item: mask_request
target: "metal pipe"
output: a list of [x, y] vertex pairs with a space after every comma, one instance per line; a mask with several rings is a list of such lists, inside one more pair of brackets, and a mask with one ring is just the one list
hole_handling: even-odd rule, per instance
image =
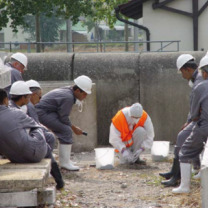
[[[116, 18], [122, 22], [129, 24], [133, 26], [141, 29], [146, 31], [146, 37], [147, 41], [150, 41], [150, 33], [148, 28], [135, 23], [129, 21], [121, 18], [119, 15], [120, 9], [119, 11], [119, 7], [117, 7], [115, 8]], [[150, 42], [147, 42], [147, 51], [150, 51]]]

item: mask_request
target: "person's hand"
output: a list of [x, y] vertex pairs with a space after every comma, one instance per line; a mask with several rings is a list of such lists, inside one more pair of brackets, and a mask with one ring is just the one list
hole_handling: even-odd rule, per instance
[[181, 132], [187, 125], [188, 127], [189, 123], [185, 123], [181, 128]]
[[83, 131], [78, 127], [73, 125], [71, 126], [73, 131], [76, 135], [82, 135]]
[[136, 151], [133, 155], [134, 157], [133, 162], [136, 162], [138, 159], [140, 155], [143, 151], [143, 149], [140, 149]]
[[122, 154], [123, 158], [129, 163], [133, 163], [133, 158], [134, 160], [133, 153], [128, 149], [124, 150], [124, 152]]

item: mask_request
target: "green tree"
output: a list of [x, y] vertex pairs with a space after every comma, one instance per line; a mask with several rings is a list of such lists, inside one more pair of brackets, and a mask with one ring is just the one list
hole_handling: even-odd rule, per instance
[[126, 3], [129, 1], [127, 0], [93, 0], [93, 4], [91, 14], [92, 12], [92, 16], [91, 16], [95, 22], [98, 21], [98, 22], [102, 20], [103, 20], [107, 21], [108, 25], [112, 28], [113, 28], [113, 26], [117, 20], [117, 17], [116, 19], [114, 8], [121, 4]]
[[[92, 1], [88, 0], [0, 0], [0, 29], [1, 31], [3, 27], [6, 27], [10, 19], [11, 23], [10, 27], [13, 28], [13, 31], [16, 32], [18, 31], [18, 26], [22, 26], [26, 24], [23, 18], [27, 15], [39, 15], [42, 13], [49, 17], [53, 15], [53, 14], [57, 17], [62, 17], [67, 20], [70, 16], [74, 23], [78, 22], [78, 18], [83, 15], [84, 16], [91, 15], [91, 11]], [[54, 12], [54, 8], [56, 8], [55, 15]]]
[[[40, 19], [40, 31], [41, 41], [44, 42], [54, 42], [59, 40], [59, 31], [60, 27], [64, 24], [65, 21], [61, 18], [58, 18], [53, 15], [51, 17], [47, 17], [42, 13], [41, 12]], [[35, 21], [35, 17], [31, 15], [26, 15], [25, 18], [25, 22], [27, 26], [23, 26], [23, 30], [24, 32], [29, 34], [29, 39], [28, 37], [27, 41], [32, 41], [36, 40], [36, 30]], [[43, 46], [42, 48], [44, 51], [44, 46], [42, 45]]]

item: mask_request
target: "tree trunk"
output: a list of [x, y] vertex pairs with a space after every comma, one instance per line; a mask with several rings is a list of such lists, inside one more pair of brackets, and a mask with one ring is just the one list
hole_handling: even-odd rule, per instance
[[[40, 16], [37, 14], [35, 17], [35, 22], [36, 28], [35, 26], [36, 30], [36, 42], [41, 42], [40, 31]], [[39, 53], [41, 52], [41, 48], [40, 44], [37, 44], [36, 48], [36, 52]]]

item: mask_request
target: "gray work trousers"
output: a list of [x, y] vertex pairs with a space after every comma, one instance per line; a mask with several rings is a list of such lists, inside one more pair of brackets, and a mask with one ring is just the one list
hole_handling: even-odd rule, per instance
[[44, 134], [44, 135], [46, 139], [46, 141], [49, 145], [51, 149], [51, 151], [53, 151], [55, 143], [55, 141], [56, 139], [54, 134], [48, 130], [46, 129], [43, 130]]
[[182, 146], [185, 141], [189, 136], [190, 135], [195, 124], [195, 122], [192, 122], [182, 130], [179, 133], [177, 137], [177, 139], [174, 151], [174, 155], [175, 159], [179, 159], [179, 152]]
[[195, 124], [191, 133], [182, 146], [180, 152], [179, 151], [179, 156], [180, 162], [185, 163], [191, 163], [195, 166], [199, 157], [199, 156], [203, 150], [205, 144], [207, 140], [208, 134], [208, 130], [207, 126], [200, 126], [197, 124]]
[[57, 136], [60, 143], [63, 144], [71, 144], [73, 143], [72, 134], [72, 130], [70, 126], [62, 123], [63, 122], [60, 122], [58, 118], [58, 114], [54, 112], [48, 113], [42, 112], [38, 114], [39, 116], [40, 123], [41, 123], [47, 127], [49, 129]]

